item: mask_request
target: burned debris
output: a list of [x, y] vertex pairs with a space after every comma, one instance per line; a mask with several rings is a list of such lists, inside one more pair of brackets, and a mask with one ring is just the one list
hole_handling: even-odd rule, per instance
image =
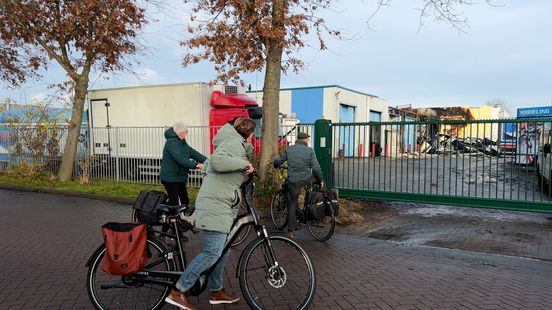
[[[461, 122], [457, 123], [452, 122], [450, 123], [430, 124], [418, 127], [417, 143], [419, 146], [419, 152], [423, 154], [480, 153], [492, 156], [500, 156], [499, 144], [497, 143], [500, 129], [498, 124], [487, 125], [487, 126]], [[439, 107], [435, 108], [425, 108], [411, 109], [421, 121], [462, 121], [477, 120], [471, 108], [459, 107]]]

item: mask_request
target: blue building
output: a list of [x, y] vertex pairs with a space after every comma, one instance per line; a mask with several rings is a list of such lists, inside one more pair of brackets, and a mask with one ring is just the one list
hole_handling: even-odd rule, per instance
[[[290, 116], [294, 116], [302, 123], [313, 123], [318, 119], [328, 119], [335, 123], [360, 122], [370, 122], [389, 121], [388, 102], [380, 97], [338, 85], [314, 86], [290, 88], [284, 88], [280, 90], [279, 112]], [[366, 156], [369, 149], [366, 145], [361, 145], [365, 140], [383, 145], [385, 138], [385, 134], [378, 125], [373, 131], [369, 132], [366, 126], [366, 132], [353, 132], [353, 128], [343, 128], [339, 133], [339, 141], [333, 141], [338, 144], [345, 156]], [[251, 91], [247, 94], [254, 99], [258, 104], [262, 106], [262, 91]]]

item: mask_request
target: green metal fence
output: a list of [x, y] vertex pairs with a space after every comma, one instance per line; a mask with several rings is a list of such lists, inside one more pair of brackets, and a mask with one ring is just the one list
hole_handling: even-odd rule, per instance
[[338, 188], [341, 196], [346, 197], [405, 201], [545, 212], [552, 212], [552, 156], [550, 152], [550, 137], [552, 118], [527, 119], [462, 121], [432, 121], [357, 123], [331, 123], [331, 166], [333, 187]]

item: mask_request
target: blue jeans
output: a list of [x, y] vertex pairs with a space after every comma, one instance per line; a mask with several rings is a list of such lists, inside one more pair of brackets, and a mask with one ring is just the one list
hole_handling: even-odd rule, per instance
[[[181, 291], [184, 292], [188, 291], [195, 283], [200, 276], [202, 272], [206, 270], [214, 264], [221, 255], [227, 236], [227, 234], [215, 231], [203, 230], [203, 251], [195, 257], [189, 264], [181, 276], [176, 284], [176, 288]], [[217, 291], [223, 288], [224, 268], [229, 253], [228, 251], [211, 273], [208, 280], [208, 288], [212, 291]]]

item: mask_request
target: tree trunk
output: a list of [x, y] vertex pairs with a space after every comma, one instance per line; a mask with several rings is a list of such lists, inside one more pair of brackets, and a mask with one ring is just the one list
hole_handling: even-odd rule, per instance
[[[274, 40], [268, 42], [268, 48], [267, 61], [263, 91], [263, 118], [261, 154], [260, 158], [259, 167], [260, 182], [263, 184], [267, 182], [268, 175], [268, 170], [273, 168], [271, 162], [277, 153], [278, 141], [278, 126], [279, 104], [280, 78], [281, 80], [281, 64], [283, 49], [282, 45], [283, 37], [281, 42]], [[273, 26], [276, 28], [283, 28], [283, 24], [285, 0], [275, 0], [273, 3]]]
[[82, 123], [82, 118], [84, 107], [84, 102], [86, 97], [88, 86], [88, 76], [82, 76], [76, 81], [75, 92], [73, 99], [73, 107], [71, 117], [68, 128], [68, 134], [66, 140], [60, 169], [58, 173], [58, 179], [63, 182], [71, 181], [76, 155], [78, 140]]

